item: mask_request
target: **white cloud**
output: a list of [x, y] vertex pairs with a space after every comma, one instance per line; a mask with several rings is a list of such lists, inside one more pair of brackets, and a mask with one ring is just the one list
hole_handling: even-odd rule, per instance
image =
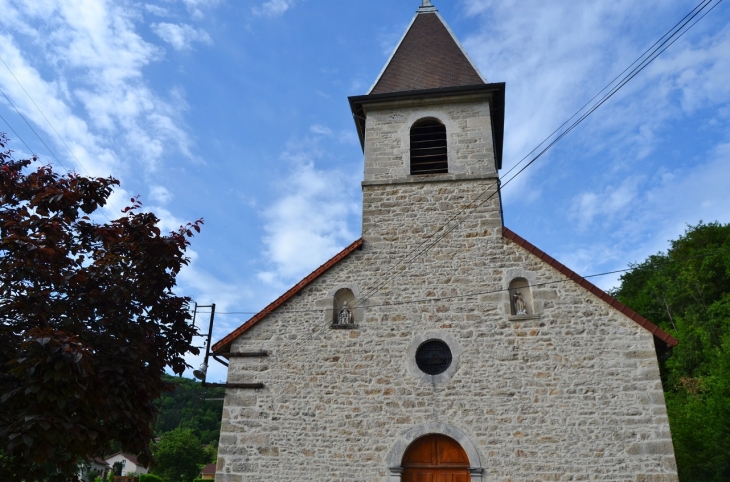
[[262, 214], [266, 222], [264, 229], [266, 233], [263, 240], [266, 247], [265, 254], [271, 268], [258, 274], [259, 279], [268, 284], [281, 287], [298, 280], [359, 237], [347, 224], [350, 217], [359, 213], [361, 208], [355, 197], [353, 188], [361, 176], [347, 175], [337, 170], [325, 170], [316, 168], [314, 161], [319, 155], [316, 142], [305, 143], [305, 150], [287, 151], [281, 157], [291, 165], [291, 174], [282, 183], [282, 196]]
[[569, 212], [569, 217], [572, 221], [577, 222], [577, 228], [581, 230], [588, 229], [598, 216], [603, 223], [609, 222], [619, 217], [623, 217], [634, 212], [629, 207], [634, 204], [639, 193], [639, 184], [642, 179], [635, 177], [625, 180], [615, 187], [609, 187], [598, 193], [590, 191], [581, 193], [575, 197]]
[[190, 49], [195, 41], [210, 45], [213, 42], [208, 33], [203, 30], [196, 29], [186, 24], [156, 23], [151, 25], [152, 30], [163, 40], [168, 43], [176, 50], [183, 50]]
[[294, 0], [269, 0], [257, 7], [253, 7], [252, 11], [254, 15], [259, 16], [273, 17], [281, 15], [294, 5]]
[[332, 130], [328, 127], [323, 125], [317, 124], [310, 126], [310, 132], [316, 135], [327, 136], [329, 137], [333, 135], [333, 134]]
[[169, 13], [168, 9], [152, 4], [147, 4], [144, 6], [146, 11], [154, 15], [162, 17], [165, 17], [169, 15]]
[[156, 202], [163, 204], [168, 204], [174, 197], [170, 191], [166, 188], [162, 186], [156, 185], [151, 187], [150, 194], [150, 199]]
[[212, 8], [221, 3], [221, 0], [182, 0], [191, 14], [193, 18], [197, 19], [201, 19], [204, 15], [203, 10]]
[[[5, 4], [3, 10], [10, 13], [0, 19], [6, 31], [0, 40], [0, 53], [12, 71], [53, 126], [50, 127], [34, 104], [6, 69], [0, 69], [0, 83], [24, 115], [40, 127], [57, 146], [57, 152], [80, 172], [95, 175], [113, 175], [120, 177], [133, 166], [129, 163], [119, 163], [119, 157], [141, 159], [143, 169], [154, 171], [162, 156], [175, 150], [189, 156], [190, 139], [182, 123], [180, 109], [151, 90], [144, 80], [143, 68], [162, 59], [162, 50], [145, 41], [137, 32], [135, 24], [136, 12], [123, 6], [96, 1], [80, 4], [58, 0], [40, 3], [28, 1], [12, 6]], [[68, 159], [66, 147], [58, 139], [53, 129], [57, 130], [74, 154]]]
[[[729, 222], [730, 146], [722, 138], [728, 130], [730, 106], [730, 27], [722, 22], [718, 8], [666, 51], [575, 130], [503, 190], [507, 221], [523, 225], [514, 227], [529, 231], [538, 245], [547, 244], [552, 255], [583, 275], [625, 268], [628, 261], [639, 261], [667, 247], [669, 241], [683, 232], [687, 223], [696, 224], [699, 220]], [[489, 80], [508, 84], [503, 174], [625, 68], [694, 5], [691, 1], [669, 2], [654, 0], [638, 3], [629, 0], [572, 2], [568, 0], [542, 1], [461, 0], [462, 10], [479, 24], [473, 34], [462, 38], [466, 49]], [[617, 275], [591, 280], [605, 288], [616, 284]], [[679, 131], [686, 141], [676, 139]]]
[[[520, 3], [491, 0], [464, 0], [463, 5], [467, 14], [479, 16], [481, 23], [477, 33], [464, 39], [465, 46], [490, 81], [506, 81], [508, 109], [505, 132], [505, 168], [510, 168], [636, 58], [640, 53], [677, 20], [675, 16], [683, 9], [676, 4], [653, 0], [637, 4], [628, 0], [609, 2], [574, 2], [563, 0], [548, 2], [529, 0]], [[571, 138], [579, 137], [585, 153], [603, 152], [617, 168], [650, 155], [663, 138], [657, 134], [667, 124], [696, 109], [727, 101], [730, 91], [726, 78], [730, 73], [730, 60], [725, 53], [730, 50], [729, 29], [726, 27], [714, 36], [689, 35], [678, 42], [582, 124], [579, 131], [569, 134]], [[545, 157], [520, 176], [505, 193], [508, 200], [516, 199], [515, 193], [528, 191], [534, 180], [543, 180], [541, 167], [553, 161]], [[658, 27], [649, 33], [644, 22], [648, 15]], [[702, 22], [691, 33], [701, 32]]]

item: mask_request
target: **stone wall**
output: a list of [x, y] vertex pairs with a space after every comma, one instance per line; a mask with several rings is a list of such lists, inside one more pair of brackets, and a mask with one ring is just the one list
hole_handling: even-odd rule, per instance
[[[235, 341], [232, 351], [269, 351], [269, 358], [231, 358], [228, 383], [264, 382], [264, 390], [226, 390], [216, 481], [241, 482], [292, 480], [326, 482], [399, 480], [397, 466], [407, 445], [418, 436], [432, 432], [444, 433], [459, 441], [469, 455], [473, 480], [496, 482], [585, 480], [670, 482], [678, 479], [652, 335], [532, 255], [501, 236], [501, 215], [488, 126], [480, 125], [489, 116], [485, 103], [412, 107], [367, 112], [366, 180], [363, 184], [363, 248], [343, 260]], [[449, 113], [444, 122], [460, 129], [449, 134], [450, 146], [459, 147], [459, 134], [475, 139], [472, 148], [458, 147], [450, 159], [450, 174], [412, 177], [403, 174], [404, 126], [435, 111]], [[431, 378], [414, 366], [413, 355], [420, 342], [433, 338], [445, 340], [455, 357], [449, 372]], [[345, 286], [354, 292], [360, 311], [356, 330], [331, 329], [333, 294]], [[518, 276], [532, 284], [532, 316], [512, 317], [507, 286]], [[470, 122], [481, 127], [470, 131]]]
[[489, 97], [480, 99], [464, 98], [457, 102], [452, 99], [440, 99], [430, 100], [426, 105], [422, 102], [397, 102], [367, 106], [367, 125], [365, 139], [365, 182], [401, 182], [410, 180], [410, 128], [416, 121], [426, 118], [436, 118], [446, 126], [449, 173], [464, 176], [495, 174], [495, 167], [489, 101]]

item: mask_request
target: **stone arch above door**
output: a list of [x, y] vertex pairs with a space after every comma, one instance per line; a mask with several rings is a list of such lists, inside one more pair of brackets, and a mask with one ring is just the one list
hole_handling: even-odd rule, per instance
[[385, 460], [390, 474], [388, 480], [390, 482], [400, 482], [403, 469], [401, 465], [405, 452], [412, 443], [423, 436], [431, 434], [439, 434], [447, 436], [453, 439], [460, 444], [469, 459], [471, 479], [472, 482], [482, 482], [482, 475], [484, 471], [479, 453], [476, 446], [466, 434], [462, 430], [447, 424], [439, 422], [429, 422], [411, 428], [401, 433], [398, 437], [392, 444], [390, 449], [386, 455]]

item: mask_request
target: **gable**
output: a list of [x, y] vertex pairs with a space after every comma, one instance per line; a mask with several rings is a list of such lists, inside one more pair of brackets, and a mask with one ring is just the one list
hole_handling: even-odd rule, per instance
[[567, 278], [573, 281], [583, 288], [599, 298], [610, 306], [642, 327], [664, 342], [670, 347], [674, 347], [678, 344], [678, 340], [662, 330], [657, 326], [622, 303], [602, 290], [555, 259], [506, 227], [502, 227], [502, 236], [506, 239], [516, 244], [541, 260], [559, 272]]
[[212, 346], [212, 352], [216, 353], [228, 351], [232, 342], [240, 336], [306, 287], [354, 251], [361, 248], [363, 244], [362, 238], [354, 242], [314, 271], [257, 314], [242, 325], [217, 343]]
[[[567, 267], [508, 228], [502, 227], [502, 237], [516, 244], [549, 265], [557, 271], [606, 303], [665, 343], [670, 347], [678, 345], [678, 340], [662, 330], [657, 326]], [[363, 238], [356, 241], [322, 265], [242, 325], [221, 340], [212, 347], [212, 352], [217, 353], [228, 351], [234, 340], [243, 334], [301, 291], [357, 249], [361, 249], [363, 244]]]

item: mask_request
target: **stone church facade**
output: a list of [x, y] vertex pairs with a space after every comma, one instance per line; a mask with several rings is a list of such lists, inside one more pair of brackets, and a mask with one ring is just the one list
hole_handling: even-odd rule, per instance
[[365, 154], [362, 236], [212, 348], [215, 353], [229, 358], [228, 384], [263, 384], [259, 389], [227, 388], [215, 480], [219, 482], [297, 481], [430, 482], [587, 481], [676, 482], [676, 466], [657, 359], [677, 341], [503, 225], [497, 172], [501, 166], [505, 84], [485, 82], [431, 3], [426, 0], [369, 94], [349, 99]]

